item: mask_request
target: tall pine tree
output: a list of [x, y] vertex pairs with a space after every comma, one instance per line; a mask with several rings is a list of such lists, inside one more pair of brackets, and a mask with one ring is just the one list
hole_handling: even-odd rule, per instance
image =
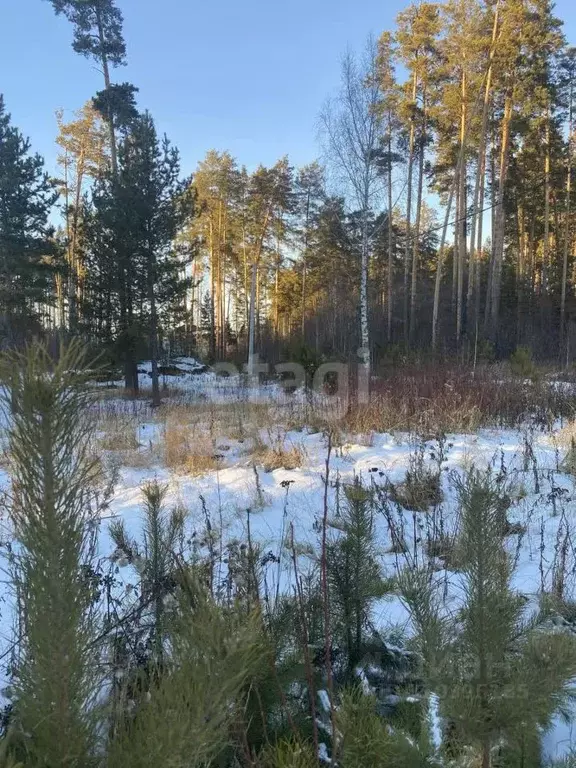
[[0, 311], [1, 315], [0, 342], [5, 346], [11, 346], [22, 340], [24, 334], [35, 328], [40, 315], [39, 306], [50, 301], [52, 258], [56, 255], [48, 220], [49, 212], [58, 197], [53, 182], [44, 171], [44, 160], [37, 154], [32, 154], [30, 143], [12, 123], [10, 116], [5, 109], [3, 98], [0, 94]]

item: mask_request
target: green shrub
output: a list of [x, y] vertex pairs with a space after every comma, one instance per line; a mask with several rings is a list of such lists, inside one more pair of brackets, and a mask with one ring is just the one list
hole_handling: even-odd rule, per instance
[[533, 360], [531, 349], [525, 346], [518, 346], [514, 353], [510, 356], [510, 364], [512, 373], [517, 376], [525, 378], [533, 378], [536, 373], [536, 367]]
[[262, 753], [258, 764], [265, 768], [315, 768], [318, 764], [311, 747], [307, 745], [294, 741], [284, 741], [269, 747]]

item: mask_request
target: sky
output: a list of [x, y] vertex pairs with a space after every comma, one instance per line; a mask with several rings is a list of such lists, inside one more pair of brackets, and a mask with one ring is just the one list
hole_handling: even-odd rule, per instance
[[[317, 117], [324, 99], [338, 88], [340, 60], [347, 47], [360, 50], [368, 34], [393, 28], [397, 12], [407, 5], [406, 0], [188, 0], [116, 0], [125, 17], [124, 32], [128, 49], [128, 66], [114, 72], [116, 82], [129, 81], [139, 87], [138, 106], [151, 110], [160, 132], [165, 132], [181, 151], [183, 172], [189, 174], [208, 149], [229, 150], [242, 163], [253, 169], [258, 163], [271, 164], [286, 153], [296, 166], [318, 158]], [[56, 108], [64, 108], [66, 120], [104, 84], [94, 63], [75, 54], [71, 48], [72, 30], [65, 18], [55, 16], [49, 0], [0, 0], [0, 90], [15, 124], [31, 139], [33, 149], [45, 156], [48, 172], [56, 172]], [[570, 42], [576, 45], [576, 8], [571, 0], [557, 0], [556, 13], [566, 22], [565, 30]]]

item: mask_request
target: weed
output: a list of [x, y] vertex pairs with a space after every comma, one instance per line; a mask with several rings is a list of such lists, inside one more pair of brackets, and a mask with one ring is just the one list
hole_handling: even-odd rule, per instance
[[419, 512], [425, 511], [440, 504], [443, 497], [441, 485], [441, 475], [436, 469], [432, 470], [426, 466], [424, 455], [424, 445], [422, 442], [410, 456], [410, 467], [406, 472], [405, 480], [397, 485], [389, 481], [388, 488], [392, 500], [408, 510]]
[[180, 424], [170, 419], [166, 422], [163, 432], [163, 456], [165, 465], [172, 470], [196, 475], [215, 470], [220, 466], [221, 455], [216, 453], [213, 440], [204, 435], [197, 435], [192, 425]]
[[576, 476], [576, 439], [572, 436], [569, 449], [561, 464], [562, 471], [573, 476]]
[[137, 426], [133, 418], [129, 416], [120, 417], [116, 416], [102, 420], [100, 427], [101, 434], [98, 440], [98, 444], [101, 450], [112, 451], [136, 451], [139, 447], [139, 442], [137, 438]]
[[266, 473], [279, 469], [293, 470], [302, 466], [306, 458], [306, 453], [304, 447], [300, 444], [296, 444], [287, 439], [287, 434], [280, 428], [274, 433], [269, 429], [268, 436], [268, 443], [264, 443], [259, 436], [255, 436], [252, 448], [252, 453], [254, 461], [262, 465]]

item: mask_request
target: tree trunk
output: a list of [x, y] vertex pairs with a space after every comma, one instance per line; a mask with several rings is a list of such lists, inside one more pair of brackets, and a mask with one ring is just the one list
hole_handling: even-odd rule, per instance
[[[551, 162], [550, 153], [550, 111], [548, 107], [545, 128], [545, 157], [544, 180], [544, 224], [543, 247], [542, 272], [542, 291], [543, 297], [547, 292], [548, 272], [549, 268], [550, 240], [550, 166]], [[544, 302], [541, 302], [542, 312], [544, 309]]]
[[490, 287], [490, 331], [494, 338], [498, 328], [500, 309], [501, 287], [504, 248], [505, 228], [505, 219], [504, 200], [508, 169], [510, 138], [510, 126], [513, 108], [513, 95], [510, 91], [506, 96], [502, 126], [498, 184], [495, 214], [495, 224], [493, 258], [492, 283]]
[[[456, 344], [459, 348], [462, 332], [464, 272], [466, 260], [466, 207], [466, 193], [467, 167], [465, 150], [460, 167], [458, 194], [459, 219], [457, 223], [458, 235], [456, 247], [458, 264], [457, 280], [456, 323]], [[466, 101], [467, 91], [466, 74], [463, 69], [461, 87], [461, 111], [459, 143], [464, 148], [466, 137], [467, 115]]]
[[[68, 251], [68, 264], [70, 272], [68, 293], [70, 294], [71, 277], [73, 269], [72, 265], [73, 260], [71, 226], [70, 219], [69, 186], [68, 161], [68, 151], [64, 157], [64, 172], [65, 216], [66, 232]], [[65, 321], [64, 314], [64, 301], [61, 275], [57, 275], [56, 282], [58, 300], [61, 316], [59, 324], [61, 328], [64, 328]], [[69, 318], [70, 328], [72, 325], [72, 307], [69, 294]]]
[[450, 215], [459, 175], [459, 171], [462, 160], [463, 153], [461, 148], [461, 150], [448, 198], [438, 255], [435, 279], [432, 327], [432, 346], [435, 350], [437, 346], [438, 319], [440, 292], [444, 259], [444, 253], [450, 219]]
[[248, 374], [251, 378], [254, 374], [255, 350], [255, 331], [256, 309], [257, 275], [258, 270], [256, 263], [252, 263], [252, 269], [250, 299], [249, 324], [248, 366]]
[[460, 169], [459, 175], [456, 181], [455, 196], [455, 209], [454, 232], [453, 257], [452, 262], [452, 279], [451, 302], [451, 312], [455, 318], [457, 311], [457, 297], [458, 285], [459, 263], [459, 244], [460, 230], [458, 224], [460, 217], [460, 206], [461, 202], [460, 191]]
[[78, 312], [80, 284], [80, 273], [78, 253], [78, 231], [80, 215], [79, 213], [84, 173], [85, 157], [85, 151], [83, 146], [77, 161], [76, 185], [75, 194], [74, 209], [71, 228], [69, 252], [70, 256], [69, 297], [69, 326], [72, 333], [77, 329], [79, 312]]
[[[404, 262], [404, 279], [403, 283], [404, 291], [404, 332], [405, 342], [408, 343], [409, 336], [409, 318], [408, 314], [409, 306], [409, 280], [410, 258], [411, 220], [412, 196], [412, 183], [414, 159], [415, 133], [415, 126], [414, 115], [410, 120], [407, 192], [406, 231]], [[412, 100], [413, 108], [415, 108], [417, 95], [417, 76], [414, 72], [412, 84]]]
[[387, 186], [388, 196], [388, 270], [387, 293], [387, 338], [390, 343], [392, 339], [393, 296], [393, 258], [394, 252], [393, 229], [393, 203], [392, 172], [392, 116], [389, 114], [388, 153], [388, 182]]
[[249, 279], [248, 260], [246, 242], [246, 236], [245, 225], [242, 228], [242, 242], [243, 264], [244, 292], [245, 318], [246, 325], [249, 325], [250, 321], [250, 304]]
[[155, 255], [153, 252], [149, 254], [149, 277], [148, 288], [150, 307], [150, 342], [151, 362], [152, 384], [152, 406], [157, 407], [161, 405], [160, 389], [159, 384], [158, 361], [159, 352], [158, 347], [158, 321], [155, 292], [156, 280], [156, 262]]
[[[105, 52], [106, 44], [99, 5], [96, 3], [95, 8], [99, 41], [100, 45], [102, 69], [105, 83], [105, 87], [108, 91], [111, 85], [108, 60]], [[107, 116], [107, 122], [109, 130], [110, 138], [111, 160], [113, 176], [116, 180], [118, 173], [117, 146], [115, 132], [114, 119], [113, 115], [110, 111]]]
[[[138, 392], [138, 380], [137, 365], [134, 359], [132, 344], [130, 323], [131, 319], [131, 311], [128, 306], [124, 306], [123, 311], [121, 306], [121, 317], [126, 318], [121, 330], [124, 336], [126, 348], [126, 354], [124, 362], [125, 380], [125, 389]], [[96, 5], [95, 9], [99, 41], [100, 45], [102, 69], [104, 78], [105, 88], [109, 89], [111, 85], [108, 60], [105, 52], [106, 44], [99, 5]], [[113, 113], [109, 110], [106, 120], [109, 129], [112, 173], [114, 183], [118, 178], [118, 156]], [[118, 265], [119, 271], [126, 273], [119, 279], [125, 281], [124, 297], [129, 301], [130, 286], [130, 278], [127, 273], [124, 254], [117, 254]]]
[[410, 329], [409, 334], [410, 342], [413, 344], [416, 326], [416, 312], [417, 282], [419, 247], [419, 241], [421, 221], [424, 177], [424, 172], [426, 141], [427, 128], [426, 119], [426, 94], [424, 91], [423, 98], [423, 110], [424, 116], [423, 120], [419, 158], [417, 201], [416, 216], [413, 237], [414, 238], [412, 256], [411, 294], [410, 303]]
[[481, 286], [481, 261], [483, 245], [483, 220], [485, 192], [486, 158], [486, 146], [484, 149], [481, 159], [480, 182], [480, 188], [478, 202], [478, 216], [476, 254], [475, 259], [476, 263], [475, 274], [475, 298], [474, 325], [476, 337], [478, 333], [480, 318]]
[[279, 289], [281, 265], [281, 237], [282, 221], [280, 217], [276, 235], [276, 261], [275, 270], [274, 293], [274, 336], [276, 342], [279, 336]]
[[214, 357], [219, 358], [221, 354], [222, 320], [222, 301], [221, 264], [222, 246], [221, 242], [222, 230], [222, 201], [219, 199], [217, 234], [214, 238], [213, 257], [214, 261], [213, 294], [214, 324]]
[[566, 298], [568, 274], [568, 258], [570, 250], [571, 232], [571, 184], [572, 166], [573, 116], [573, 84], [571, 79], [570, 87], [569, 106], [568, 164], [567, 169], [566, 196], [565, 211], [565, 227], [563, 249], [563, 261], [561, 295], [560, 318], [560, 354], [563, 355], [566, 322], [565, 321]]
[[[467, 300], [468, 324], [470, 328], [478, 323], [479, 298], [475, 298], [475, 291], [478, 295], [480, 290], [479, 273], [479, 258], [481, 251], [481, 243], [476, 250], [476, 231], [482, 229], [484, 192], [486, 161], [486, 152], [488, 121], [491, 96], [492, 76], [493, 68], [490, 60], [485, 83], [481, 129], [478, 153], [477, 172], [473, 204], [473, 213], [470, 243], [470, 261]], [[499, 13], [499, 5], [496, 5], [492, 38], [492, 51], [495, 45], [497, 36]], [[472, 309], [474, 305], [474, 320], [472, 323]], [[475, 265], [478, 260], [478, 267]]]
[[437, 342], [438, 319], [440, 292], [444, 259], [444, 253], [450, 219], [451, 210], [455, 194], [457, 190], [460, 177], [460, 170], [465, 158], [465, 150], [466, 146], [467, 132], [465, 132], [463, 141], [460, 147], [458, 159], [449, 193], [441, 239], [438, 251], [438, 257], [435, 281], [432, 326], [432, 347], [436, 350]]
[[306, 206], [305, 227], [304, 247], [302, 259], [302, 282], [301, 299], [302, 303], [301, 320], [301, 331], [302, 341], [304, 344], [305, 334], [306, 304], [307, 276], [308, 241], [309, 237], [309, 227], [310, 205], [311, 192], [308, 188]]
[[368, 400], [369, 396], [370, 380], [370, 347], [369, 330], [368, 307], [368, 280], [369, 258], [369, 235], [368, 231], [369, 223], [369, 197], [368, 190], [366, 190], [364, 204], [362, 223], [361, 279], [360, 292], [360, 317], [361, 349], [359, 354], [361, 365], [361, 372], [363, 379], [363, 386], [362, 391], [359, 391], [359, 397], [365, 398], [364, 403]]
[[527, 242], [525, 227], [525, 216], [522, 204], [519, 204], [517, 209], [518, 229], [518, 259], [517, 282], [517, 324], [516, 335], [517, 345], [522, 344], [523, 311], [524, 313], [524, 282], [525, 278]]

